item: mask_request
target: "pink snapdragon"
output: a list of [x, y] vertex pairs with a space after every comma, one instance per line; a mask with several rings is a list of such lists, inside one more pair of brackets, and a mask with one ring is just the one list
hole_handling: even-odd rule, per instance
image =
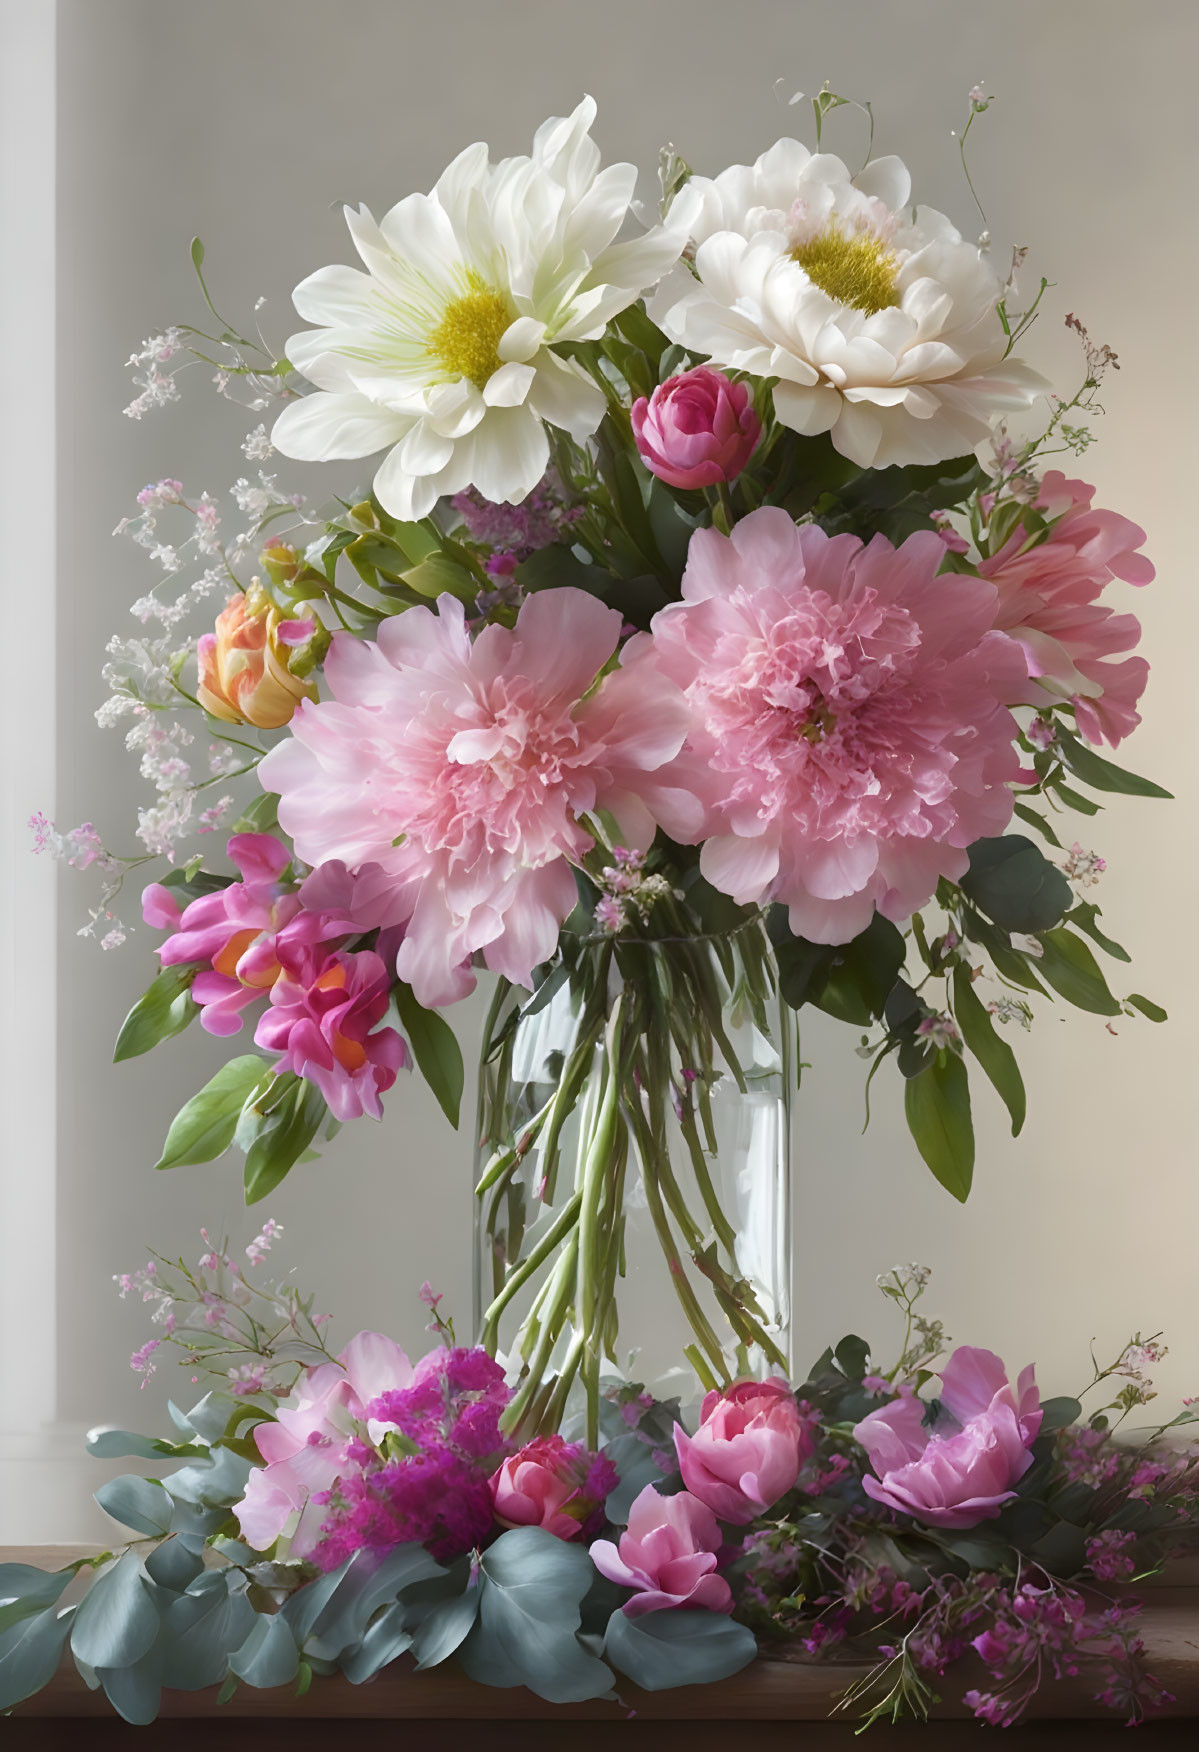
[[648, 470], [666, 483], [680, 489], [691, 489], [731, 482], [744, 470], [761, 436], [761, 426], [747, 384], [731, 381], [725, 374], [705, 365], [671, 378], [653, 391], [652, 397], [634, 400], [631, 410], [632, 429], [637, 448]]
[[601, 1539], [590, 1546], [591, 1559], [601, 1574], [615, 1583], [636, 1590], [621, 1608], [630, 1618], [665, 1609], [682, 1608], [731, 1613], [734, 1599], [727, 1580], [716, 1574], [722, 1549], [720, 1530], [712, 1510], [686, 1491], [666, 1497], [651, 1484], [646, 1486], [631, 1505], [627, 1529], [617, 1543]]
[[568, 1443], [557, 1433], [529, 1441], [518, 1453], [506, 1459], [489, 1480], [496, 1517], [504, 1527], [538, 1526], [566, 1541], [593, 1537], [603, 1523], [603, 1502], [620, 1480], [614, 1464], [605, 1457], [591, 1452], [581, 1443]]
[[145, 923], [172, 933], [157, 951], [163, 968], [193, 963], [202, 965], [191, 985], [192, 996], [201, 1007], [201, 1024], [208, 1032], [225, 1037], [241, 1030], [243, 1009], [268, 993], [281, 973], [281, 952], [338, 940], [354, 931], [354, 923], [333, 913], [308, 911], [298, 893], [280, 880], [292, 854], [280, 841], [267, 834], [240, 834], [228, 840], [227, 855], [241, 873], [241, 879], [189, 902], [182, 911], [172, 889], [158, 883], [149, 885], [142, 894]]
[[773, 1378], [763, 1382], [742, 1381], [722, 1392], [710, 1391], [703, 1401], [700, 1426], [693, 1437], [676, 1423], [673, 1434], [679, 1466], [686, 1489], [725, 1521], [745, 1525], [770, 1508], [794, 1487], [803, 1461], [813, 1449], [810, 1428], [802, 1421], [792, 1389], [784, 1379]]
[[626, 648], [623, 667], [647, 698], [668, 682], [684, 691], [692, 717], [682, 756], [659, 771], [647, 801], [668, 834], [685, 844], [704, 841], [700, 869], [711, 883], [741, 903], [777, 901], [788, 905], [792, 930], [816, 942], [845, 943], [866, 927], [876, 909], [898, 922], [928, 901], [942, 875], [953, 881], [966, 872], [971, 842], [1001, 832], [1012, 816], [1016, 725], [1005, 705], [1027, 679], [1021, 648], [993, 629], [995, 587], [962, 575], [936, 576], [945, 550], [936, 534], [920, 531], [897, 548], [878, 535], [867, 545], [848, 533], [831, 537], [813, 525], [798, 527], [781, 508], [762, 508], [737, 523], [730, 538], [708, 528], [693, 535], [679, 603], [668, 605]]
[[342, 1122], [363, 1115], [382, 1118], [381, 1095], [394, 1084], [398, 1070], [409, 1062], [407, 1045], [395, 1028], [378, 1027], [390, 1002], [390, 979], [382, 958], [373, 951], [345, 952], [316, 947], [279, 946], [279, 967], [269, 991], [269, 1005], [255, 1031], [255, 1043], [280, 1055], [274, 1071], [289, 1071], [316, 1084], [336, 1119]]
[[527, 599], [512, 630], [493, 623], [471, 641], [461, 603], [443, 595], [436, 612], [419, 606], [381, 624], [375, 642], [335, 635], [324, 668], [331, 700], [298, 708], [289, 737], [268, 754], [259, 769], [263, 784], [280, 794], [279, 817], [303, 858], [315, 865], [338, 859], [352, 873], [374, 864], [387, 879], [387, 919], [407, 926], [395, 969], [426, 1006], [451, 1002], [474, 988], [469, 959], [479, 951], [488, 967], [520, 985], [556, 951], [559, 928], [577, 901], [573, 870], [594, 843], [581, 817], [605, 809], [620, 823], [625, 844], [646, 846], [654, 825], [641, 796], [648, 779], [680, 750], [688, 717], [682, 698], [668, 682], [647, 691], [639, 679], [620, 671], [594, 683], [618, 645], [622, 617], [582, 591], [563, 587]]
[[288, 1531], [290, 1555], [297, 1558], [310, 1557], [320, 1542], [325, 1507], [314, 1499], [331, 1488], [354, 1463], [348, 1451], [358, 1440], [354, 1424], [366, 1421], [368, 1408], [382, 1393], [412, 1384], [413, 1369], [401, 1347], [381, 1335], [364, 1331], [353, 1338], [335, 1362], [323, 1363], [300, 1377], [290, 1403], [279, 1407], [274, 1420], [256, 1425], [254, 1439], [266, 1465], [250, 1473], [243, 1499], [233, 1508], [246, 1543], [263, 1551]]
[[1001, 1360], [989, 1351], [963, 1345], [953, 1353], [941, 1374], [939, 1408], [930, 1427], [928, 1405], [906, 1384], [895, 1399], [858, 1422], [852, 1434], [865, 1450], [875, 1476], [864, 1475], [863, 1488], [873, 1500], [924, 1523], [960, 1530], [997, 1516], [1014, 1495], [1014, 1486], [1032, 1464], [1031, 1448], [1040, 1430], [1042, 1413], [1032, 1365], [1023, 1369], [1013, 1390]]
[[1149, 674], [1146, 660], [1128, 655], [1138, 643], [1141, 629], [1137, 618], [1102, 605], [1099, 599], [1116, 578], [1140, 587], [1154, 579], [1154, 567], [1139, 550], [1146, 532], [1121, 515], [1092, 507], [1095, 488], [1053, 470], [1045, 475], [1034, 508], [1051, 525], [1044, 540], [1034, 541], [1020, 522], [997, 553], [981, 562], [979, 572], [997, 586], [999, 593], [995, 625], [1011, 634], [1025, 651], [1030, 681], [1013, 699], [1043, 707], [1048, 703], [1071, 702], [1080, 733], [1090, 742], [1117, 745], [1140, 721], [1136, 707]]

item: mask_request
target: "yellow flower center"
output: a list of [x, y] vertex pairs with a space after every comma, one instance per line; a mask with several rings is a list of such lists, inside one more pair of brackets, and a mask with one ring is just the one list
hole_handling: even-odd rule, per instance
[[466, 377], [482, 388], [503, 363], [498, 352], [499, 340], [515, 318], [505, 297], [474, 272], [467, 276], [468, 291], [446, 304], [440, 321], [427, 337], [428, 352], [451, 377]]
[[793, 250], [792, 257], [805, 271], [812, 282], [839, 303], [873, 314], [900, 303], [896, 290], [897, 258], [880, 239], [868, 232], [846, 236], [834, 222], [822, 232]]

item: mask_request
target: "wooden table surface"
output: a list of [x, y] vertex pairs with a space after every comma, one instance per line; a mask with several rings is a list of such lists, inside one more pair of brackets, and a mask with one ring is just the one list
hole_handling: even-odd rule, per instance
[[[854, 1723], [831, 1713], [841, 1692], [867, 1670], [859, 1663], [792, 1661], [764, 1657], [723, 1683], [648, 1694], [621, 1681], [621, 1701], [552, 1706], [522, 1688], [502, 1690], [475, 1685], [452, 1663], [417, 1676], [404, 1656], [366, 1685], [354, 1686], [341, 1676], [317, 1680], [302, 1700], [289, 1688], [264, 1692], [242, 1685], [228, 1704], [218, 1706], [215, 1692], [164, 1694], [160, 1722], [168, 1723], [172, 1750], [221, 1742], [221, 1752], [280, 1744], [297, 1751], [331, 1743], [331, 1722], [353, 1723], [358, 1740], [368, 1724], [407, 1723], [405, 1739], [422, 1752], [467, 1745], [494, 1748], [551, 1746], [582, 1752], [594, 1746], [720, 1748], [742, 1752], [745, 1737], [737, 1726], [752, 1722], [753, 1749], [799, 1745], [798, 1724], [804, 1752], [851, 1743]], [[1145, 1587], [1141, 1630], [1150, 1669], [1177, 1699], [1153, 1725], [1140, 1731], [1135, 1745], [1199, 1747], [1199, 1585]], [[0, 1730], [2, 1747], [85, 1745], [88, 1752], [161, 1738], [164, 1729], [134, 1729], [116, 1720], [103, 1693], [89, 1691], [68, 1656], [52, 1684], [20, 1706]], [[1021, 1747], [1097, 1748], [1123, 1729], [1116, 1717], [1093, 1702], [1085, 1682], [1067, 1680], [1047, 1685], [1035, 1700], [1035, 1722], [1014, 1731]], [[929, 1725], [874, 1729], [881, 1745], [896, 1749], [977, 1744], [982, 1729], [953, 1693], [986, 1681], [981, 1668], [955, 1682]], [[0, 1559], [56, 1569], [95, 1548], [58, 1546], [0, 1550]]]

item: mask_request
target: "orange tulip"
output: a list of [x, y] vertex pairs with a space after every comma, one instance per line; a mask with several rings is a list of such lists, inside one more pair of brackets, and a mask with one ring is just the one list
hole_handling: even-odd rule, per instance
[[231, 596], [216, 622], [214, 632], [202, 636], [198, 643], [199, 681], [196, 697], [212, 716], [229, 723], [244, 723], [268, 730], [288, 724], [300, 702], [318, 698], [314, 682], [291, 672], [293, 648], [308, 641], [316, 630], [314, 621], [288, 620], [255, 580], [246, 592]]

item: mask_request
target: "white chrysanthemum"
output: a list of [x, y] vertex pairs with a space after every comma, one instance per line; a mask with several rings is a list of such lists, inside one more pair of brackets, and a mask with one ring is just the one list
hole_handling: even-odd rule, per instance
[[936, 462], [969, 450], [987, 436], [995, 413], [1025, 407], [1048, 385], [1019, 361], [1005, 357], [1008, 341], [996, 308], [1002, 288], [979, 248], [965, 241], [944, 216], [928, 208], [909, 210], [910, 173], [895, 156], [874, 160], [854, 179], [840, 159], [781, 139], [752, 166], [732, 166], [713, 180], [693, 177], [687, 186], [699, 209], [694, 226], [696, 278], [679, 269], [660, 286], [650, 312], [673, 340], [729, 368], [778, 379], [773, 402], [780, 421], [803, 435], [830, 432], [835, 449], [862, 467]]
[[599, 150], [588, 134], [597, 106], [587, 97], [569, 118], [548, 120], [535, 135], [532, 155], [491, 164], [486, 144], [472, 145], [452, 162], [429, 195], [413, 194], [396, 204], [377, 225], [365, 208], [345, 215], [366, 271], [330, 265], [301, 282], [292, 297], [301, 317], [324, 326], [292, 337], [286, 355], [318, 388], [287, 407], [275, 423], [271, 440], [284, 455], [309, 460], [361, 457], [388, 448], [374, 483], [384, 508], [405, 520], [426, 515], [439, 497], [473, 485], [491, 502], [520, 502], [542, 478], [548, 462], [547, 422], [583, 441], [604, 415], [605, 395], [581, 367], [555, 350], [560, 344], [597, 339], [608, 322], [675, 263], [687, 238], [686, 212], [630, 241], [614, 242], [628, 212], [637, 173], [631, 164], [599, 169]]

